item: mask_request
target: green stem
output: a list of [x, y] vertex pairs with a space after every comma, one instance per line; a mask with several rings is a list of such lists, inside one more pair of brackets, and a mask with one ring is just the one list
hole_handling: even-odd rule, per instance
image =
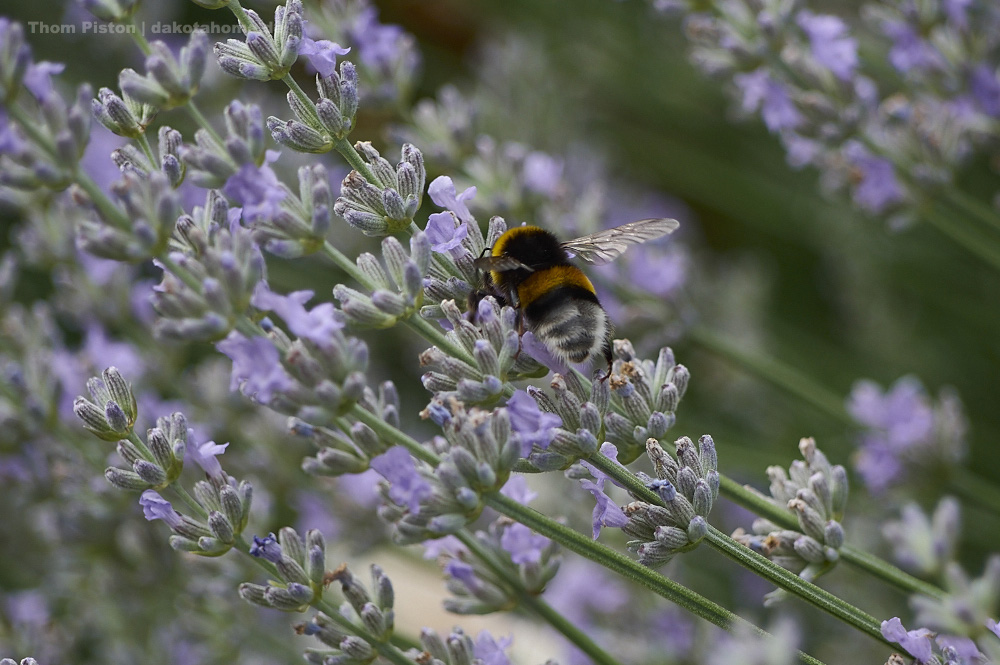
[[784, 590], [801, 598], [838, 619], [889, 647], [894, 647], [893, 643], [886, 640], [881, 633], [880, 623], [874, 617], [851, 604], [790, 572], [736, 541], [713, 527], [709, 527], [709, 532], [705, 539], [710, 546], [759, 576], [775, 584]]
[[396, 646], [390, 642], [380, 641], [362, 627], [342, 616], [337, 608], [325, 600], [321, 600], [312, 604], [314, 608], [322, 612], [349, 632], [358, 636], [374, 648], [380, 656], [397, 665], [413, 665], [413, 661], [408, 657]]
[[197, 124], [206, 131], [217, 145], [224, 148], [225, 142], [202, 113], [195, 103], [193, 99], [190, 99], [185, 106], [186, 111]]
[[155, 171], [158, 167], [157, 161], [147, 137], [145, 134], [141, 134], [136, 140], [149, 162], [150, 166]]
[[548, 623], [594, 661], [598, 665], [620, 665], [617, 661], [592, 640], [582, 631], [539, 597], [527, 591], [516, 574], [507, 566], [497, 560], [478, 540], [475, 535], [464, 529], [454, 534], [471, 553], [479, 559], [508, 586], [508, 592], [517, 598], [519, 603]]
[[[915, 577], [875, 556], [845, 544], [840, 550], [841, 558], [850, 564], [867, 572], [907, 593], [918, 593], [934, 598], [942, 599], [947, 595], [939, 588]], [[720, 474], [720, 492], [735, 503], [774, 523], [780, 527], [796, 530], [800, 528], [796, 518], [789, 512], [774, 504], [765, 497], [727, 477]]]
[[434, 466], [440, 463], [440, 458], [417, 441], [400, 430], [390, 425], [380, 418], [358, 405], [354, 405], [348, 413], [358, 421], [368, 425], [373, 431], [385, 440], [404, 447], [415, 457]]
[[948, 482], [949, 489], [970, 502], [978, 505], [1000, 515], [1000, 488], [964, 467], [955, 466], [948, 469], [950, 476]]
[[995, 269], [1000, 270], [1000, 254], [996, 250], [997, 243], [985, 237], [977, 231], [957, 226], [948, 218], [947, 214], [936, 210], [930, 210], [924, 213], [922, 219], [951, 240], [976, 256], [985, 263]]
[[695, 326], [688, 330], [688, 338], [705, 349], [730, 361], [752, 372], [765, 380], [810, 404], [832, 418], [844, 424], [851, 425], [855, 424], [846, 411], [841, 397], [825, 388], [803, 373], [779, 361], [741, 349], [721, 336], [705, 328]]
[[290, 74], [287, 74], [281, 79], [299, 100], [303, 107], [308, 110], [311, 122], [307, 123], [316, 128], [322, 127], [316, 111], [314, 102], [303, 90]]
[[949, 187], [945, 189], [945, 199], [968, 214], [979, 219], [995, 229], [1000, 229], [1000, 217], [995, 210], [981, 201], [960, 190], [953, 187]]
[[346, 159], [353, 169], [365, 178], [370, 183], [375, 185], [379, 182], [375, 177], [368, 165], [346, 137], [335, 139], [334, 148]]
[[[177, 496], [192, 510], [194, 514], [203, 519], [207, 518], [208, 514], [206, 511], [179, 483], [175, 482], [169, 486]], [[249, 546], [247, 544], [247, 552]]]
[[[873, 617], [847, 602], [770, 561], [711, 527], [706, 540], [711, 546], [736, 562], [784, 590], [797, 596], [835, 617], [883, 642], [879, 626]], [[594, 454], [587, 461], [620, 484], [639, 499], [653, 505], [664, 506], [662, 500], [625, 467], [600, 454]]]
[[227, 5], [230, 10], [237, 18], [244, 32], [245, 33], [250, 32], [254, 27], [245, 11], [238, 0], [230, 0]]

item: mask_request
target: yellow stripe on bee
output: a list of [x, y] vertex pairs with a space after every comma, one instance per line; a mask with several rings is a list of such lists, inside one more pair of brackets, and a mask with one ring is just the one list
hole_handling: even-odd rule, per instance
[[516, 237], [526, 235], [546, 234], [547, 232], [538, 227], [526, 225], [512, 228], [506, 231], [497, 239], [492, 248], [492, 256], [497, 257], [504, 255], [505, 249], [510, 240]]
[[522, 307], [526, 307], [536, 300], [554, 289], [565, 286], [571, 286], [580, 287], [594, 294], [595, 290], [590, 281], [580, 269], [574, 266], [563, 265], [546, 268], [534, 272], [517, 287], [518, 298]]

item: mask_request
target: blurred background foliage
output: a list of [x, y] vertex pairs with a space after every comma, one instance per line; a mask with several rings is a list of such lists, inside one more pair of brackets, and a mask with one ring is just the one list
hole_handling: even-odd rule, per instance
[[[412, 99], [433, 98], [446, 83], [479, 101], [478, 128], [501, 141], [514, 141], [582, 164], [595, 160], [614, 181], [606, 193], [616, 223], [634, 212], [677, 215], [684, 223], [677, 239], [690, 247], [692, 282], [682, 321], [619, 321], [619, 332], [646, 353], [667, 342], [694, 375], [673, 432], [688, 435], [713, 434], [724, 473], [764, 489], [766, 465], [788, 465], [800, 437], [813, 435], [829, 458], [848, 467], [856, 449], [856, 430], [841, 407], [855, 381], [867, 377], [884, 386], [907, 374], [918, 376], [933, 396], [945, 385], [958, 390], [969, 422], [967, 469], [1000, 486], [996, 441], [1000, 438], [999, 390], [1000, 274], [920, 223], [899, 231], [866, 216], [841, 198], [824, 197], [815, 172], [790, 169], [780, 146], [758, 120], [738, 118], [720, 83], [693, 69], [679, 18], [660, 17], [639, 1], [379, 0], [381, 21], [399, 24], [416, 38], [424, 60]], [[167, 550], [164, 535], [141, 520], [133, 498], [100, 488], [103, 513], [97, 525], [127, 525], [93, 535], [94, 576], [57, 581], [51, 570], [34, 570], [31, 538], [18, 540], [12, 519], [0, 544], [0, 589], [8, 594], [40, 584], [65, 584], [66, 594], [93, 597], [96, 612], [112, 612], [128, 625], [131, 611], [152, 621], [155, 609], [141, 607], [149, 595], [189, 573], [190, 562]], [[211, 437], [244, 448], [243, 470], [268, 477], [258, 514], [267, 516], [261, 531], [296, 520], [304, 511], [293, 499], [301, 480], [298, 464], [305, 447], [284, 434], [282, 419], [256, 412], [226, 391], [228, 368], [210, 348], [174, 348], [145, 341], [145, 354], [158, 354], [160, 397], [194, 403], [190, 420], [212, 422]], [[121, 66], [142, 64], [136, 48], [122, 35], [46, 35], [29, 33], [36, 58], [67, 63], [65, 80], [112, 87]], [[377, 379], [392, 377], [401, 389], [404, 421], [415, 431], [431, 434], [416, 414], [427, 402], [415, 356], [425, 345], [396, 329], [367, 335]], [[961, 479], [931, 478], [897, 496], [871, 498], [857, 480], [847, 520], [848, 541], [889, 556], [875, 525], [897, 512], [903, 498], [931, 507]], [[732, 581], [730, 564], [709, 553], [692, 562], [680, 556], [667, 572], [730, 608], [759, 614], [760, 583]], [[213, 67], [198, 104], [213, 116], [235, 95], [281, 116], [284, 90], [278, 83], [242, 86]], [[343, 276], [319, 259], [268, 259], [275, 290], [314, 289], [323, 299]], [[1000, 518], [965, 496], [962, 562], [976, 575], [987, 553], [997, 548]], [[842, 567], [823, 583], [881, 618], [899, 614], [905, 598], [865, 587], [854, 572]], [[410, 119], [407, 107], [361, 107], [354, 139], [370, 139], [385, 152], [393, 152], [393, 127]], [[203, 11], [191, 3], [146, 2], [139, 11], [144, 21], [233, 22], [229, 13]], [[53, 21], [69, 12], [63, 2], [44, 1], [0, 4], [1, 13], [21, 21]], [[806, 638], [828, 662], [856, 662], [844, 627]], [[38, 264], [18, 284], [17, 299], [25, 303], [54, 297], [62, 287]], [[995, 172], [984, 158], [971, 162], [958, 180], [986, 201], [996, 186]], [[118, 575], [134, 565], [136, 598], [103, 595], [100, 571]], [[345, 226], [335, 231], [334, 241], [351, 256], [378, 245]], [[142, 580], [144, 569], [129, 554], [132, 541], [151, 541], [134, 551], [159, 552], [156, 580]], [[236, 631], [250, 643], [286, 640], [285, 617], [270, 613], [275, 635]], [[75, 487], [54, 491], [46, 514], [67, 518]], [[521, 210], [476, 210], [480, 221], [501, 213], [511, 223], [534, 222], [530, 205]], [[0, 247], [12, 247], [20, 219], [5, 209]], [[212, 610], [236, 618], [259, 612], [234, 600]], [[584, 524], [591, 504], [577, 491], [578, 506], [556, 506]], [[806, 384], [813, 403], [776, 385], [776, 378]], [[277, 168], [288, 175], [303, 158], [285, 149]], [[195, 128], [177, 113], [161, 118], [189, 137]], [[823, 11], [856, 16], [855, 2], [823, 6]], [[739, 358], [766, 358], [784, 369], [755, 369]], [[734, 510], [720, 529], [748, 524], [747, 516]], [[334, 154], [321, 157], [335, 175], [344, 171]], [[880, 45], [861, 42], [864, 57], [878, 57]], [[222, 577], [217, 560], [196, 564]], [[85, 645], [80, 645], [75, 663], [91, 662]], [[359, 528], [347, 528], [343, 542], [358, 541]], [[267, 15], [272, 3], [247, 3]], [[68, 340], [78, 340], [83, 331], [68, 327]], [[139, 274], [154, 278], [156, 270], [144, 265]], [[806, 621], [826, 626], [810, 611]]]

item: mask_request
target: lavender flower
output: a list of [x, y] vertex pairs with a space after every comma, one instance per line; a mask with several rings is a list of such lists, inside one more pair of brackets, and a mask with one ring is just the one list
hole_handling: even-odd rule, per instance
[[955, 498], [945, 497], [939, 502], [930, 520], [916, 503], [909, 503], [903, 506], [900, 520], [887, 522], [882, 529], [884, 536], [893, 546], [894, 558], [904, 567], [924, 576], [934, 576], [942, 574], [948, 563], [954, 560], [960, 528], [959, 504]]
[[961, 460], [965, 452], [964, 437], [966, 426], [958, 397], [951, 391], [942, 391], [937, 405], [932, 404], [919, 381], [913, 377], [903, 377], [885, 391], [869, 380], [856, 383], [847, 404], [847, 410], [858, 422], [868, 428], [860, 437], [861, 451], [855, 464], [870, 491], [879, 493], [898, 483], [909, 473], [919, 470], [931, 471], [937, 463], [953, 464]]
[[334, 207], [335, 211], [351, 225], [370, 236], [383, 236], [398, 232], [409, 227], [421, 203], [426, 175], [422, 154], [412, 144], [404, 144], [400, 161], [395, 169], [367, 142], [360, 142], [354, 146], [361, 153], [376, 181], [371, 183], [358, 171], [351, 171], [342, 183], [341, 194]]
[[540, 410], [536, 401], [525, 392], [520, 390], [515, 392], [513, 396], [508, 399], [507, 408], [512, 430], [520, 443], [522, 456], [527, 457], [534, 446], [543, 450], [547, 448], [555, 436], [554, 428], [559, 427], [562, 423], [561, 417], [552, 413], [547, 413]]
[[[623, 528], [628, 522], [628, 518], [622, 509], [606, 494], [604, 489], [608, 476], [585, 462], [582, 464], [590, 471], [596, 482], [589, 481], [585, 479], [581, 480], [581, 486], [592, 494], [596, 502], [593, 512], [592, 526], [594, 540], [598, 539], [602, 527], [608, 527]], [[600, 454], [616, 462], [618, 451], [612, 444], [606, 443], [601, 446]]]
[[266, 586], [244, 583], [239, 586], [239, 594], [247, 602], [284, 611], [302, 611], [310, 604], [317, 602], [322, 598], [325, 585], [326, 570], [325, 566], [326, 544], [322, 534], [316, 530], [308, 531], [304, 539], [292, 528], [285, 527], [280, 530], [277, 540], [272, 533], [264, 538], [254, 537], [254, 543], [249, 550], [252, 556], [263, 558], [273, 564], [281, 583], [271, 582]]
[[329, 77], [335, 73], [336, 63], [336, 57], [349, 53], [351, 49], [342, 47], [337, 43], [327, 40], [314, 40], [305, 35], [302, 39], [299, 49], [298, 54], [306, 57], [312, 67], [322, 77]]
[[245, 14], [252, 26], [247, 30], [245, 42], [231, 40], [216, 43], [214, 48], [220, 67], [229, 74], [236, 77], [260, 80], [280, 79], [286, 75], [297, 58], [302, 38], [302, 3], [298, 0], [290, 0], [284, 5], [280, 5], [275, 9], [274, 28], [273, 32], [254, 10], [246, 10]]
[[400, 447], [393, 447], [383, 454], [372, 459], [370, 464], [388, 483], [388, 495], [391, 500], [400, 506], [404, 506], [413, 514], [419, 513], [421, 501], [429, 497], [432, 491], [431, 485], [418, 473], [413, 459], [405, 449]]

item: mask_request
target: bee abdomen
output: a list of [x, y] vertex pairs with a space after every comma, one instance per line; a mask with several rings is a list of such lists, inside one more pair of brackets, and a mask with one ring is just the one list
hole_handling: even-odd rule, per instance
[[571, 286], [554, 288], [527, 306], [524, 312], [527, 326], [554, 354], [574, 363], [583, 362], [601, 352], [610, 333], [610, 323], [607, 315], [592, 292], [578, 287]]

